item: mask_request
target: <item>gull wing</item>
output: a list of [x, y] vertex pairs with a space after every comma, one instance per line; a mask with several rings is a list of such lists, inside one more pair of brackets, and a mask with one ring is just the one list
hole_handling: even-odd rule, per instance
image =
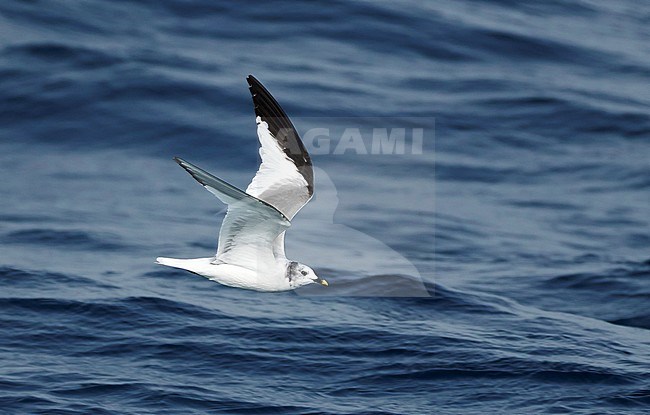
[[284, 214], [268, 203], [242, 191], [196, 166], [177, 157], [173, 159], [202, 185], [224, 203], [228, 205], [228, 209], [220, 230], [217, 252], [214, 264], [223, 263], [241, 266], [248, 269], [257, 270], [271, 269], [276, 266], [273, 245], [274, 241], [290, 226], [290, 222]]
[[247, 79], [252, 96], [255, 110], [258, 136], [261, 146], [259, 151], [262, 161], [258, 171], [245, 192], [270, 204], [280, 211], [290, 220], [311, 198], [313, 194], [313, 171], [311, 159], [292, 123], [282, 108], [264, 86], [250, 74]]

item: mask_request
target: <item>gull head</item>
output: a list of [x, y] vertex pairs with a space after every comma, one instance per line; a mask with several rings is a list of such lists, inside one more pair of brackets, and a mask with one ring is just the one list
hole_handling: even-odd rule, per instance
[[325, 286], [329, 285], [327, 281], [317, 276], [315, 272], [309, 266], [293, 261], [289, 263], [287, 270], [287, 277], [292, 287], [295, 288], [312, 283], [316, 283]]

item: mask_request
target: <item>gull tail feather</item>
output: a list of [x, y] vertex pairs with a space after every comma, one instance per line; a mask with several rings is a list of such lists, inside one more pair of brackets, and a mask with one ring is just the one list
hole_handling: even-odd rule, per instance
[[171, 258], [161, 257], [157, 257], [156, 260], [156, 264], [164, 265], [167, 266], [177, 268], [185, 269], [185, 264], [187, 260]]

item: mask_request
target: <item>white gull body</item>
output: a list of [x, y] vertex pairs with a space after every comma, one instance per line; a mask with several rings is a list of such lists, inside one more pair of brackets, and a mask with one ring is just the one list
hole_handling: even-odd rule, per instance
[[291, 290], [310, 283], [328, 284], [325, 280], [318, 277], [310, 267], [285, 258], [284, 236], [292, 218], [313, 197], [313, 171], [311, 159], [293, 125], [278, 103], [257, 79], [250, 75], [246, 78], [253, 97], [262, 164], [245, 192], [212, 175], [204, 170], [180, 158], [173, 159], [202, 185], [229, 207], [221, 227], [216, 255], [208, 258], [182, 259], [158, 257], [156, 263], [193, 272], [227, 286], [269, 292]]

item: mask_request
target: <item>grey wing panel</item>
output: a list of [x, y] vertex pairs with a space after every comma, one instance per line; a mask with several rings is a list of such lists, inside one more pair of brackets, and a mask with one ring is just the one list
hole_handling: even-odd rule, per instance
[[273, 242], [290, 226], [290, 221], [279, 211], [271, 205], [235, 187], [194, 165], [179, 158], [173, 159], [197, 180], [202, 185], [221, 200], [228, 205], [228, 211], [220, 229], [216, 261], [258, 270], [270, 269], [275, 263], [275, 259]]
[[196, 180], [208, 190], [216, 196], [223, 202], [230, 205], [239, 201], [248, 204], [258, 204], [276, 212], [284, 219], [288, 221], [284, 214], [268, 203], [253, 196], [220, 179], [204, 170], [178, 157], [174, 157], [174, 160], [182, 167]]

